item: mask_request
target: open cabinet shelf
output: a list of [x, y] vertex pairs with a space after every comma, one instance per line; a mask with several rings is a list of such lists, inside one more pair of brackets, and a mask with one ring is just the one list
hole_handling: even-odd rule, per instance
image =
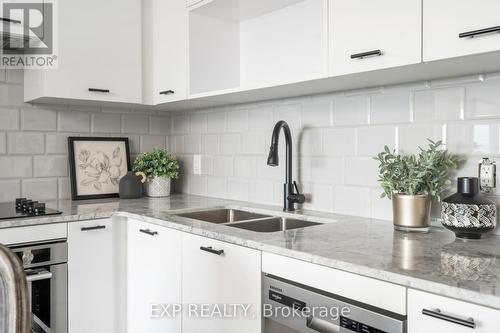
[[266, 87], [315, 79], [327, 76], [328, 46], [327, 26], [328, 0], [279, 0], [275, 1], [253, 0], [215, 0], [202, 2], [200, 6], [189, 11], [189, 30], [190, 96], [194, 97], [211, 95], [221, 91], [239, 91]]

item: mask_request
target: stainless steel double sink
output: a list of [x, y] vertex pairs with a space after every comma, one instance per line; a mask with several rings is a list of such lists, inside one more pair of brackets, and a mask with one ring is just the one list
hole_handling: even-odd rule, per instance
[[210, 209], [184, 213], [175, 214], [175, 215], [187, 218], [224, 225], [259, 232], [275, 232], [308, 227], [322, 224], [320, 223], [292, 218], [275, 216], [235, 209], [227, 208], [223, 208], [219, 209]]

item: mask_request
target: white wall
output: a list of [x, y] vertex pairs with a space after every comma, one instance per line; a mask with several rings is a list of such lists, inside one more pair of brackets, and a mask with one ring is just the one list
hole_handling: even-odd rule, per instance
[[[303, 208], [385, 219], [391, 219], [391, 204], [389, 200], [379, 198], [381, 191], [377, 183], [377, 162], [372, 159], [386, 145], [401, 152], [415, 152], [419, 145], [426, 145], [426, 138], [444, 141], [451, 152], [463, 154], [467, 160], [458, 175], [477, 176], [477, 162], [482, 156], [498, 157], [500, 153], [499, 140], [500, 110], [500, 74], [496, 74], [388, 87], [258, 103], [208, 110], [178, 113], [172, 116], [171, 149], [182, 161], [184, 175], [176, 187], [186, 193], [244, 200], [260, 203], [282, 205], [282, 193], [284, 153], [280, 154], [280, 166], [275, 168], [265, 165], [274, 122], [285, 119], [292, 128], [294, 149], [294, 177], [299, 183], [303, 192], [310, 196]], [[196, 153], [201, 155], [202, 175], [193, 175], [193, 157]], [[283, 153], [283, 142], [280, 148]]]

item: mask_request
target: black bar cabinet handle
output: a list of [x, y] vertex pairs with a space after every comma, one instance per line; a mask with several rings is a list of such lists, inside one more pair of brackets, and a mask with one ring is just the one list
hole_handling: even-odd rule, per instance
[[459, 34], [459, 38], [475, 37], [475, 36], [492, 33], [500, 33], [500, 26], [495, 26], [493, 27], [492, 27], [476, 30], [465, 32]]
[[210, 246], [211, 247], [206, 247], [202, 246], [201, 245], [200, 250], [204, 251], [218, 255], [222, 255], [224, 252], [225, 251], [221, 249], [219, 250], [214, 249]]
[[143, 233], [147, 234], [151, 236], [159, 235], [158, 234], [158, 232], [149, 230], [150, 229], [139, 229], [140, 232]]
[[88, 88], [89, 93], [90, 92], [95, 92], [108, 93], [111, 91], [108, 89], [104, 89], [92, 88]]
[[421, 314], [453, 323], [475, 329], [476, 325], [473, 318], [465, 319], [460, 318], [452, 316], [448, 314], [442, 313], [439, 309], [431, 310], [427, 309], [423, 309]]
[[20, 24], [23, 23], [19, 20], [12, 19], [8, 18], [1, 18], [0, 16], [0, 21], [2, 21], [10, 23]]
[[380, 56], [382, 55], [382, 51], [377, 49], [378, 50], [374, 50], [361, 53], [353, 54], [349, 57], [352, 59], [362, 59], [366, 57], [375, 56]]
[[159, 92], [160, 95], [166, 95], [173, 94], [176, 92], [173, 90], [167, 90]]
[[82, 226], [81, 231], [88, 231], [95, 230], [104, 229], [107, 227], [103, 225], [99, 225], [97, 226], [87, 227], [83, 227]]

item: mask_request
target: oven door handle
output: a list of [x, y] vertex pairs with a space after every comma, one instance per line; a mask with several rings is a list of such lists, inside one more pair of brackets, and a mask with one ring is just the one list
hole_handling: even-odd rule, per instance
[[328, 321], [310, 316], [306, 318], [306, 326], [311, 329], [322, 333], [339, 333], [340, 331], [340, 326], [337, 325]]
[[37, 281], [42, 280], [51, 279], [53, 275], [50, 271], [46, 270], [39, 270], [41, 271], [33, 270], [26, 270], [27, 280], [29, 282]]

